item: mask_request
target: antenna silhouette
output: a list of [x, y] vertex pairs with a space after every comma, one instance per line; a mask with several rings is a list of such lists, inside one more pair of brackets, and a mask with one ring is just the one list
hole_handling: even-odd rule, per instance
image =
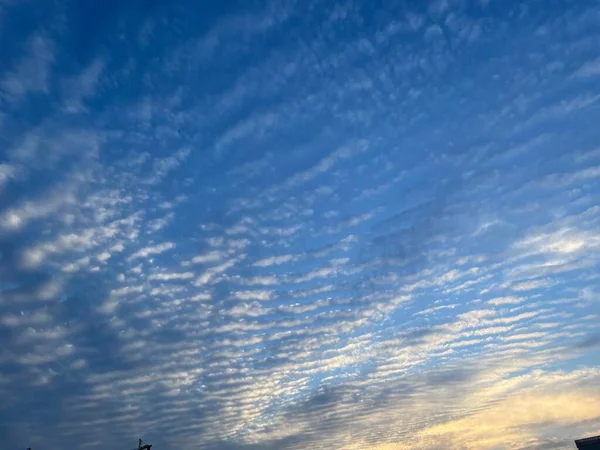
[[152, 446], [151, 444], [146, 444], [142, 441], [141, 437], [138, 442], [138, 447], [135, 449], [133, 450], [151, 450]]

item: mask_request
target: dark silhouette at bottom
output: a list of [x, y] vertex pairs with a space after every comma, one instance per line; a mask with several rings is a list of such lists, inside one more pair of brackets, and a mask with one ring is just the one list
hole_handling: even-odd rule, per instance
[[[142, 441], [141, 437], [138, 442], [138, 447], [135, 449], [133, 450], [151, 450], [152, 446], [151, 444], [146, 444]], [[32, 450], [30, 447], [26, 449], [28, 450]]]
[[[591, 437], [575, 440], [575, 444], [579, 450], [600, 450], [600, 436]], [[138, 446], [135, 450], [151, 450], [152, 446], [151, 444], [145, 444], [140, 437], [138, 442]], [[27, 450], [32, 450], [31, 448], [27, 448]]]
[[576, 445], [579, 450], [600, 450], [600, 436], [594, 436], [596, 437], [592, 437], [576, 440], [575, 441]]
[[146, 444], [142, 441], [141, 437], [138, 442], [138, 448], [133, 450], [151, 450], [152, 446], [151, 444]]

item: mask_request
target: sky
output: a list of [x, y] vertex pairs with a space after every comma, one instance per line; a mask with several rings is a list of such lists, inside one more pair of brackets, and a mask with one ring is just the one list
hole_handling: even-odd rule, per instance
[[71, 1], [0, 0], [0, 442], [5, 449], [133, 449], [140, 437], [158, 450], [243, 450], [574, 449], [573, 440], [600, 432], [600, 0], [425, 0]]

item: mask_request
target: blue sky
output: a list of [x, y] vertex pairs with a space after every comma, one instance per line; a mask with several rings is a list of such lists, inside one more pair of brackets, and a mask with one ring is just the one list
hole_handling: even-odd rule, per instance
[[3, 448], [65, 449], [133, 448], [140, 436], [159, 450], [343, 449], [348, 450], [463, 449], [570, 449], [574, 438], [600, 433], [600, 130], [600, 1], [445, 0], [184, 2], [0, 1], [0, 8], [0, 438]]

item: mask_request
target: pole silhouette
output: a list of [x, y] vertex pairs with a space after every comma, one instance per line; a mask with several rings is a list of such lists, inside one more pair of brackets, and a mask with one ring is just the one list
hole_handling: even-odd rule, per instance
[[151, 444], [146, 444], [142, 441], [141, 437], [138, 442], [138, 448], [133, 450], [151, 450], [152, 446]]

